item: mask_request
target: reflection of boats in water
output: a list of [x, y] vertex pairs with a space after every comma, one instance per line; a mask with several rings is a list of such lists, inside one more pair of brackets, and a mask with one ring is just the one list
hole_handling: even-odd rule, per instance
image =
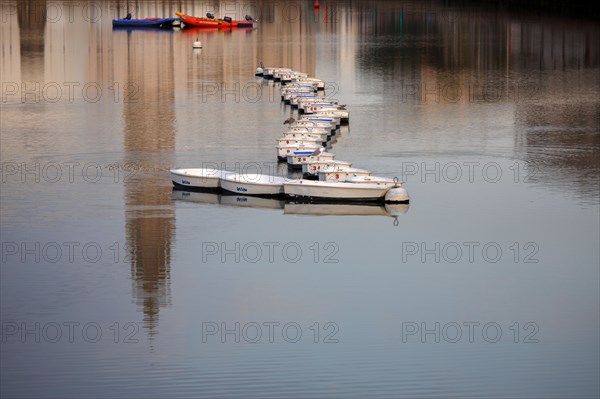
[[193, 191], [188, 191], [176, 188], [173, 188], [172, 195], [172, 199], [207, 204], [218, 204], [228, 206], [233, 206], [248, 207], [266, 209], [284, 209], [284, 201], [278, 199], [258, 197], [239, 195], [232, 193], [225, 192], [221, 193], [216, 193], [215, 191], [207, 189], [203, 191], [196, 189]]
[[194, 27], [190, 26], [185, 26], [180, 30], [184, 34], [194, 36], [198, 36], [201, 34], [209, 32], [222, 32], [227, 33], [239, 31], [240, 32], [251, 32], [255, 29], [251, 27], [233, 27], [221, 28], [217, 27], [209, 28]]
[[334, 201], [286, 201], [279, 199], [247, 196], [224, 192], [220, 194], [213, 191], [197, 191], [187, 191], [174, 187], [172, 193], [172, 199], [177, 200], [216, 205], [248, 207], [262, 209], [283, 209], [285, 215], [339, 216], [386, 216], [395, 218], [394, 224], [397, 224], [397, 218], [409, 211], [409, 204], [383, 204], [368, 202], [341, 203]]
[[221, 195], [212, 191], [187, 191], [174, 188], [172, 191], [172, 199], [193, 202], [211, 204], [219, 204]]
[[285, 201], [276, 199], [259, 197], [255, 197], [239, 195], [221, 195], [220, 205], [228, 205], [237, 206], [258, 208], [269, 209], [283, 209]]
[[385, 205], [369, 203], [357, 203], [341, 204], [338, 202], [302, 202], [290, 201], [285, 203], [284, 214], [304, 215], [325, 216], [389, 216], [396, 217], [405, 214], [409, 208], [409, 204], [385, 204]]

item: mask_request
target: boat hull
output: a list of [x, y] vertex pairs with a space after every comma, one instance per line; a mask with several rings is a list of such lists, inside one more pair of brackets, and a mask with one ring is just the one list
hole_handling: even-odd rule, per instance
[[279, 196], [283, 194], [283, 185], [286, 179], [282, 177], [258, 174], [242, 174], [232, 173], [225, 176], [221, 179], [221, 188], [226, 191], [240, 195], [261, 196]]
[[284, 138], [300, 139], [304, 139], [309, 138], [318, 139], [321, 143], [325, 143], [328, 141], [329, 135], [328, 133], [322, 132], [300, 131], [290, 131], [288, 132], [284, 132]]
[[247, 27], [253, 27], [253, 21], [241, 20], [237, 20], [227, 21], [219, 19], [206, 18], [202, 17], [198, 17], [187, 15], [181, 12], [177, 11], [176, 14], [186, 26], [206, 28], [216, 28]]
[[301, 179], [303, 180], [291, 181], [284, 183], [284, 191], [286, 196], [295, 197], [337, 201], [384, 201], [386, 193], [390, 188], [385, 185], [373, 184], [358, 184], [342, 182], [327, 182]]
[[220, 189], [220, 182], [225, 172], [217, 169], [201, 168], [193, 168], [191, 169], [171, 169], [170, 171], [172, 183], [177, 187], [180, 187], [194, 189]]
[[292, 145], [296, 145], [315, 144], [322, 145], [323, 141], [322, 139], [315, 137], [284, 137], [276, 140], [279, 146]]
[[287, 156], [287, 162], [289, 167], [296, 168], [302, 168], [302, 163], [309, 161], [320, 161], [333, 160], [336, 156], [332, 153], [324, 152], [316, 156], [311, 156], [310, 153], [295, 153], [297, 154], [292, 153]]
[[291, 144], [287, 145], [282, 145], [276, 146], [278, 159], [283, 160], [287, 160], [288, 156], [289, 155], [299, 151], [305, 151], [311, 153], [323, 146], [320, 144], [308, 143], [301, 145], [300, 144], [296, 145]]
[[318, 171], [318, 175], [319, 181], [346, 181], [347, 178], [354, 177], [363, 177], [371, 175], [371, 171], [366, 170], [362, 169], [342, 167], [330, 167], [328, 168], [323, 168]]
[[332, 160], [327, 161], [310, 161], [302, 163], [302, 171], [304, 176], [318, 177], [318, 172], [322, 169], [333, 167], [340, 169], [345, 168], [349, 168], [353, 165], [351, 162]]
[[145, 19], [126, 19], [112, 20], [113, 27], [140, 28], [162, 28], [167, 29], [172, 27], [174, 23], [180, 20], [179, 18], [147, 18]]

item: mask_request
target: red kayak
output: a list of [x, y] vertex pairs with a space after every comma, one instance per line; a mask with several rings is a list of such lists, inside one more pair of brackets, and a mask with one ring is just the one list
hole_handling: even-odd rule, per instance
[[178, 11], [177, 10], [176, 14], [186, 26], [196, 27], [215, 28], [244, 27], [253, 27], [253, 23], [254, 21], [252, 17], [248, 16], [245, 17], [245, 20], [233, 20], [230, 18], [226, 17], [223, 19], [216, 19], [209, 13], [207, 14], [207, 18], [201, 17], [190, 16]]

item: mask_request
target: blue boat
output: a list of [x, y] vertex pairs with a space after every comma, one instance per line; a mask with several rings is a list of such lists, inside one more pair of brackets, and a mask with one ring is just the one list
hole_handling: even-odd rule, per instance
[[129, 18], [123, 19], [112, 20], [113, 27], [127, 27], [150, 28], [161, 28], [166, 29], [171, 28], [176, 21], [180, 21], [180, 19], [176, 17], [170, 18], [156, 18], [134, 19]]

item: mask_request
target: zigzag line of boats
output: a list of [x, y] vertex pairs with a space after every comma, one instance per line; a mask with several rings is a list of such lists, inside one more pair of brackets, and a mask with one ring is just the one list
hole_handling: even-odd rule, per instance
[[384, 177], [372, 176], [370, 171], [353, 167], [351, 162], [335, 160], [335, 154], [326, 151], [324, 147], [335, 133], [341, 124], [349, 123], [349, 112], [344, 105], [340, 105], [337, 101], [324, 99], [319, 92], [325, 89], [325, 83], [319, 79], [310, 77], [305, 73], [294, 71], [288, 68], [268, 68], [261, 65], [256, 71], [256, 75], [281, 83], [281, 100], [298, 109], [299, 116], [298, 120], [291, 117], [283, 123], [289, 126], [281, 138], [277, 139], [277, 156], [280, 161], [286, 161], [290, 169], [302, 169], [302, 178], [298, 179], [255, 173], [241, 173], [210, 168], [170, 169], [171, 178], [175, 188], [202, 190], [223, 191], [247, 196], [270, 197], [281, 197], [313, 201], [350, 201], [396, 203], [409, 203], [409, 196], [401, 181]]

